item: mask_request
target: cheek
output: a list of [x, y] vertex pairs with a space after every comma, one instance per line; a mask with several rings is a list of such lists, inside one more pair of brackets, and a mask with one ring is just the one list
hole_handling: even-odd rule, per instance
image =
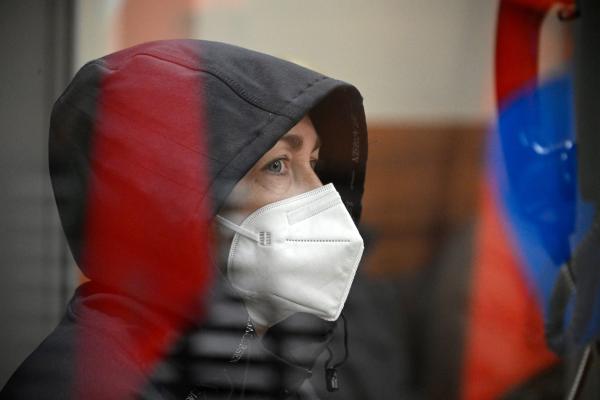
[[247, 177], [236, 186], [229, 197], [228, 203], [230, 210], [234, 212], [236, 216], [233, 218], [241, 222], [246, 217], [258, 209], [266, 205], [286, 198], [290, 187], [289, 179], [275, 176], [254, 176], [252, 177]]
[[[240, 181], [234, 190], [235, 203], [237, 211], [243, 216], [247, 216], [256, 210], [266, 205], [297, 195], [315, 188], [317, 186], [322, 186], [316, 175], [312, 169], [307, 167], [305, 172], [293, 167], [285, 175], [279, 175], [258, 171], [245, 177], [242, 181]], [[314, 176], [314, 179], [307, 179], [308, 175]], [[297, 175], [295, 180], [293, 174]]]
[[262, 174], [253, 181], [253, 190], [258, 198], [264, 203], [263, 205], [282, 199], [289, 191], [292, 185], [292, 180], [289, 174], [285, 175]]

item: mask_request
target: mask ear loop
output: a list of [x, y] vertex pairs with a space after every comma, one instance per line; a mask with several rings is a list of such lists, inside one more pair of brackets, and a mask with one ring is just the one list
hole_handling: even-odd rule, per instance
[[344, 314], [341, 314], [344, 326], [344, 349], [345, 353], [343, 359], [331, 367], [329, 366], [333, 358], [333, 352], [329, 346], [325, 347], [328, 352], [329, 356], [325, 364], [325, 376], [327, 391], [332, 392], [339, 390], [339, 382], [337, 374], [337, 369], [344, 364], [347, 360], [349, 356], [348, 341], [348, 330], [347, 321]]
[[239, 234], [259, 243], [261, 242], [260, 238], [258, 234], [238, 225], [219, 215], [215, 215], [215, 220], [222, 225]]

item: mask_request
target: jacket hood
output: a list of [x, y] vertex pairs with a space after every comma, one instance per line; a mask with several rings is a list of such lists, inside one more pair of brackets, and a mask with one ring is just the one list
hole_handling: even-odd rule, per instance
[[355, 87], [286, 61], [260, 53], [221, 43], [196, 40], [170, 40], [143, 44], [91, 61], [81, 68], [65, 91], [55, 103], [51, 118], [49, 145], [50, 174], [61, 221], [71, 250], [80, 269], [90, 279], [138, 299], [179, 312], [188, 313], [211, 274], [209, 223], [235, 185], [268, 149], [305, 115], [309, 114], [322, 142], [318, 174], [324, 183], [334, 182], [354, 220], [359, 220], [364, 183], [367, 148], [365, 117], [360, 94]]

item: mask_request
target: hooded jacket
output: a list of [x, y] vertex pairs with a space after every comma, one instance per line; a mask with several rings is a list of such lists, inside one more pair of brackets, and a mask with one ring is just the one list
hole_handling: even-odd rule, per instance
[[[251, 367], [272, 359], [280, 370], [301, 371], [277, 382], [277, 397], [292, 393], [309, 373], [310, 365], [294, 355], [299, 349], [313, 349], [310, 344], [284, 349], [267, 337], [250, 352], [252, 333], [243, 307], [214, 264], [210, 223], [234, 186], [273, 144], [308, 113], [322, 142], [318, 174], [323, 183], [333, 182], [355, 221], [360, 218], [367, 150], [365, 117], [360, 94], [355, 87], [291, 63], [264, 54], [221, 43], [195, 40], [172, 40], [142, 44], [84, 64], [55, 104], [52, 112], [49, 143], [49, 168], [59, 214], [73, 257], [88, 281], [77, 289], [60, 324], [16, 371], [0, 394], [1, 399], [66, 399], [177, 398], [242, 394], [266, 396], [263, 390], [246, 388]], [[235, 336], [227, 364], [198, 367], [191, 345], [207, 340], [206, 331], [221, 339], [225, 331]], [[332, 327], [311, 323], [316, 328], [299, 335], [323, 344]], [[299, 331], [292, 320], [291, 326], [271, 328], [270, 337]], [[170, 373], [187, 375], [187, 380], [163, 378]], [[230, 387], [220, 387], [223, 376]]]

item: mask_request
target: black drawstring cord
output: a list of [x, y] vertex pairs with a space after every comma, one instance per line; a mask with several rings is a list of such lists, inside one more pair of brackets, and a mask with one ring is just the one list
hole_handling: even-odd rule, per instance
[[339, 390], [339, 381], [337, 375], [337, 369], [346, 362], [349, 356], [348, 341], [348, 330], [347, 321], [343, 313], [342, 318], [344, 325], [344, 349], [345, 353], [343, 359], [337, 363], [330, 367], [330, 364], [333, 359], [333, 353], [329, 345], [325, 348], [328, 352], [329, 356], [325, 364], [325, 376], [327, 391], [332, 392]]

